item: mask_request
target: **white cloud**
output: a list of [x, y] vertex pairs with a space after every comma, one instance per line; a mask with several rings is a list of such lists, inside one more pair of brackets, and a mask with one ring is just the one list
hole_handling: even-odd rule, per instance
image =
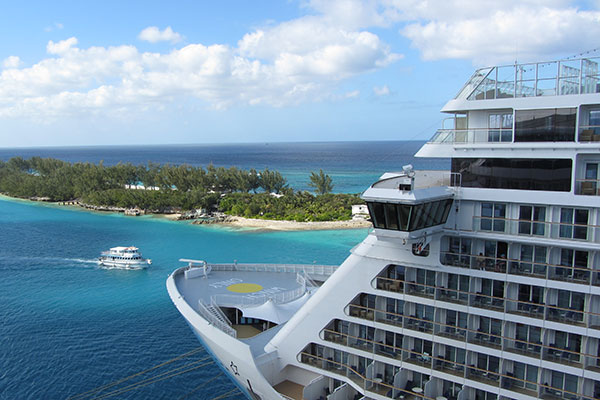
[[374, 87], [373, 90], [374, 94], [378, 96], [386, 96], [390, 94], [390, 90], [388, 86], [386, 85], [385, 85], [381, 87]]
[[142, 30], [138, 36], [139, 39], [153, 43], [156, 43], [160, 41], [167, 41], [173, 43], [179, 42], [184, 38], [178, 33], [173, 31], [171, 27], [169, 26], [162, 31], [158, 27], [154, 26], [150, 26]]
[[78, 43], [77, 38], [73, 37], [65, 40], [60, 41], [56, 43], [51, 40], [48, 43], [46, 49], [49, 54], [54, 54], [59, 55], [67, 53], [70, 49]]
[[[349, 90], [343, 97], [336, 95], [339, 83], [349, 78], [385, 67], [402, 56], [395, 53], [374, 33], [331, 23], [330, 17], [324, 15], [303, 17], [253, 31], [242, 37], [236, 46], [192, 44], [166, 53], [152, 52], [141, 52], [134, 46], [97, 47], [79, 48], [77, 38], [73, 37], [57, 42], [49, 41], [46, 48], [48, 56], [28, 68], [2, 70], [0, 76], [0, 116], [31, 116], [39, 119], [67, 114], [120, 112], [126, 109], [132, 111], [151, 108], [159, 109], [162, 105], [191, 97], [199, 99], [212, 108], [223, 109], [236, 104], [249, 105], [263, 104], [277, 107], [327, 99], [338, 100], [359, 95], [358, 91]], [[140, 38], [148, 41], [181, 39], [170, 27], [162, 31], [150, 26], [140, 33]]]
[[355, 90], [345, 93], [344, 96], [346, 98], [358, 98], [360, 94], [360, 92], [359, 90]]
[[411, 41], [411, 45], [420, 51], [424, 59], [431, 60], [454, 58], [471, 60], [474, 64], [491, 64], [500, 62], [527, 61], [553, 58], [572, 54], [598, 47], [596, 38], [600, 32], [599, 0], [588, 1], [585, 9], [579, 6], [572, 0], [480, 0], [476, 1], [448, 0], [309, 0], [307, 7], [322, 14], [336, 25], [352, 29], [368, 27], [393, 27]]
[[17, 56], [8, 56], [3, 62], [3, 67], [7, 69], [12, 68], [18, 68], [21, 64], [22, 63], [19, 57]]
[[497, 10], [480, 17], [452, 21], [445, 19], [438, 19], [408, 24], [401, 32], [412, 41], [413, 46], [419, 49], [426, 60], [453, 58], [469, 59], [478, 64], [515, 61], [532, 61], [594, 48], [598, 46], [596, 39], [600, 33], [600, 12], [592, 11], [580, 11], [574, 8], [555, 8], [523, 6], [505, 10]]

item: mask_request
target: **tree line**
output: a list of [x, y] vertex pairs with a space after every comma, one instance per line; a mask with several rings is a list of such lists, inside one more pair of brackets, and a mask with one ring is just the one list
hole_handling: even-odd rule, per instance
[[[20, 157], [15, 157], [5, 162], [0, 161], [0, 192], [14, 197], [29, 198], [43, 198], [53, 201], [66, 201], [77, 200], [92, 205], [130, 208], [137, 207], [159, 213], [175, 209], [188, 210], [198, 208], [213, 209], [219, 207], [230, 214], [255, 217], [275, 216], [279, 219], [289, 219], [294, 214], [301, 220], [321, 220], [326, 214], [328, 219], [350, 218], [349, 195], [329, 195], [325, 198], [318, 198], [333, 190], [331, 178], [322, 171], [311, 174], [310, 184], [320, 196], [314, 196], [307, 192], [295, 192], [289, 186], [285, 178], [277, 171], [266, 169], [259, 171], [254, 169], [246, 170], [235, 167], [226, 168], [209, 165], [205, 168], [186, 165], [159, 164], [150, 162], [145, 165], [133, 165], [127, 162], [105, 167], [102, 163], [71, 163], [56, 159], [36, 157], [27, 160]], [[273, 196], [269, 193], [286, 194], [282, 197]], [[351, 201], [360, 202], [356, 195]], [[147, 190], [135, 190], [142, 187]]]

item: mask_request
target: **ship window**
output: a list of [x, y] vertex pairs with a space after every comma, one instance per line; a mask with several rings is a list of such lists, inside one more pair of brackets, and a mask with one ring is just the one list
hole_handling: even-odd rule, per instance
[[377, 228], [385, 228], [385, 227], [384, 204], [380, 203], [367, 203], [373, 224]]
[[450, 265], [468, 268], [470, 267], [471, 253], [471, 239], [455, 237], [447, 237], [443, 242], [442, 252], [440, 254], [442, 264], [446, 265]]
[[545, 232], [545, 225], [543, 222], [545, 221], [546, 207], [538, 206], [520, 206], [519, 221], [519, 234], [536, 235], [544, 236]]
[[547, 248], [542, 246], [535, 246], [523, 244], [522, 243], [520, 251], [520, 263], [511, 263], [511, 273], [526, 275], [530, 274], [546, 277], [547, 252]]
[[505, 230], [506, 204], [496, 203], [481, 203], [481, 222], [480, 224], [481, 230], [504, 232]]
[[511, 381], [514, 385], [521, 387], [525, 387], [531, 390], [536, 390], [537, 388], [538, 367], [514, 361], [513, 364], [513, 374], [516, 379]]
[[559, 236], [562, 238], [587, 239], [588, 221], [588, 217], [589, 211], [585, 209], [561, 208]]
[[512, 113], [505, 113], [501, 114], [490, 114], [488, 122], [488, 142], [511, 142], [512, 140], [513, 117]]
[[565, 108], [563, 109], [526, 110], [516, 111], [515, 120], [515, 142], [545, 142], [568, 141], [575, 141], [575, 136], [576, 108]]
[[445, 199], [432, 202], [414, 205], [386, 203], [368, 202], [367, 205], [375, 228], [408, 231], [413, 231], [445, 223], [448, 217], [452, 203], [452, 199]]
[[396, 206], [393, 204], [386, 204], [384, 205], [385, 215], [385, 220], [387, 229], [392, 229], [397, 230], [399, 229], [398, 222], [398, 216], [396, 210]]
[[490, 158], [453, 158], [452, 163], [452, 172], [461, 175], [462, 187], [511, 189], [526, 190], [561, 191], [569, 192], [571, 188], [572, 159], [512, 159]]
[[405, 205], [399, 205], [401, 204], [397, 205], [399, 222], [400, 226], [400, 230], [404, 231], [408, 230], [408, 224], [412, 208], [411, 206]]

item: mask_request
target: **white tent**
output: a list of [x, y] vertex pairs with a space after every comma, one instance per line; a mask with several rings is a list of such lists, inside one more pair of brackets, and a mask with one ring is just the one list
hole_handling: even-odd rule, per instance
[[307, 301], [310, 296], [310, 292], [306, 292], [303, 296], [293, 301], [282, 304], [276, 304], [270, 299], [264, 303], [258, 306], [241, 308], [243, 316], [247, 318], [255, 318], [264, 320], [279, 324], [283, 323], [289, 320], [296, 311]]

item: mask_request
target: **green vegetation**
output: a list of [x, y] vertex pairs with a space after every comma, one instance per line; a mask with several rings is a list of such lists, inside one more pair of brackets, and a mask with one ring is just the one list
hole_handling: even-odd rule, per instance
[[311, 173], [309, 186], [314, 187], [317, 194], [326, 194], [331, 192], [333, 188], [332, 180], [330, 176], [324, 173], [321, 168], [319, 174], [318, 174], [313, 171]]
[[[357, 195], [335, 194], [324, 194], [315, 196], [307, 192], [296, 192], [288, 186], [286, 180], [279, 172], [266, 169], [259, 172], [253, 169], [247, 171], [235, 167], [227, 168], [212, 166], [195, 168], [188, 165], [162, 165], [151, 163], [136, 166], [129, 163], [110, 166], [88, 163], [70, 163], [54, 159], [35, 157], [28, 160], [17, 157], [5, 162], [0, 161], [0, 191], [10, 196], [24, 198], [43, 198], [52, 201], [68, 201], [77, 200], [88, 205], [146, 209], [152, 212], [164, 212], [202, 208], [209, 210], [218, 209], [232, 215], [254, 218], [305, 221], [342, 220], [351, 218], [351, 205], [363, 203]], [[312, 173], [324, 182], [323, 191], [317, 186], [317, 192], [326, 193], [332, 189], [331, 178], [321, 171], [320, 175]], [[139, 185], [145, 186], [146, 190], [140, 190]], [[284, 193], [276, 196], [270, 193]]]
[[308, 192], [302, 191], [287, 194], [278, 198], [266, 193], [255, 194], [235, 193], [227, 196], [220, 201], [220, 209], [229, 214], [251, 218], [257, 218], [275, 220], [317, 221], [347, 220], [351, 218], [351, 204], [363, 204], [358, 195], [340, 194], [330, 194], [315, 196]]

